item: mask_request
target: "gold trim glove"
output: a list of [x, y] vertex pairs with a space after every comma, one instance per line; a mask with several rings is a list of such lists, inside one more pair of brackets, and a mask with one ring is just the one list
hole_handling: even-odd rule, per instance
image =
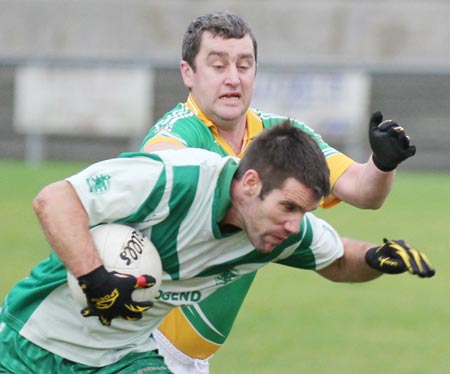
[[134, 276], [113, 271], [109, 273], [104, 266], [100, 266], [89, 273], [78, 278], [79, 284], [87, 298], [88, 306], [82, 309], [81, 313], [84, 317], [97, 316], [102, 324], [109, 327], [113, 318], [120, 318], [128, 320], [137, 320], [142, 318], [142, 313], [153, 306], [153, 302], [149, 301], [145, 302], [139, 302], [133, 301], [131, 295], [134, 290], [140, 288], [150, 288], [157, 282], [154, 278], [148, 275]]
[[383, 239], [384, 244], [381, 246], [369, 249], [366, 253], [365, 258], [368, 265], [373, 268], [383, 273], [394, 274], [402, 273], [407, 271], [413, 275], [417, 275], [422, 278], [434, 277], [435, 271], [425, 254], [421, 253], [406, 243], [402, 240], [391, 240]]
[[377, 111], [371, 115], [369, 126], [369, 141], [373, 153], [372, 158], [374, 163], [379, 170], [387, 172], [394, 170], [400, 163], [410, 157], [414, 156], [416, 152], [416, 148], [414, 145], [410, 145], [410, 138], [405, 133], [404, 129], [395, 122], [391, 120], [383, 121], [383, 116], [381, 112]]

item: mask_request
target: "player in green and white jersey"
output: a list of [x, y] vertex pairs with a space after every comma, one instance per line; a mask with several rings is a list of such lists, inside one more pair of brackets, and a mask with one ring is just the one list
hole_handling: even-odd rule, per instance
[[[96, 163], [75, 175], [45, 187], [34, 201], [34, 207], [47, 238], [54, 251], [49, 258], [36, 266], [28, 277], [17, 284], [7, 296], [2, 306], [0, 333], [0, 373], [29, 373], [44, 374], [58, 372], [109, 373], [170, 372], [155, 350], [156, 346], [150, 334], [173, 307], [199, 302], [218, 289], [271, 262], [312, 270], [333, 281], [368, 281], [376, 278], [384, 272], [398, 273], [408, 271], [423, 277], [433, 276], [434, 272], [425, 257], [401, 241], [391, 241], [379, 246], [359, 241], [347, 240], [343, 243], [333, 228], [310, 213], [329, 192], [329, 176], [324, 157], [315, 141], [303, 131], [285, 123], [263, 133], [253, 141], [242, 161], [232, 157], [221, 157], [205, 150], [166, 151], [153, 154], [127, 154], [120, 158]], [[90, 227], [109, 222], [125, 223], [138, 229], [150, 238], [158, 250], [163, 264], [163, 280], [155, 306], [132, 301], [131, 294], [134, 288], [139, 286], [137, 278], [106, 271], [96, 253], [89, 231]], [[73, 273], [84, 287], [88, 302], [88, 313], [80, 314], [80, 308], [71, 297], [67, 283], [67, 268]], [[114, 291], [118, 296], [113, 302], [109, 296]], [[107, 297], [110, 302], [106, 307], [103, 302]]]

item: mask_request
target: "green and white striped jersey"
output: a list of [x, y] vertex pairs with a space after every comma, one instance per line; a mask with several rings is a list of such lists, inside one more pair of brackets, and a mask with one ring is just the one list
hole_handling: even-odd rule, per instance
[[231, 204], [229, 192], [232, 178], [238, 166], [238, 158], [225, 157], [203, 150], [193, 148], [176, 151], [164, 151], [152, 154], [126, 154], [119, 158], [96, 163], [68, 179], [76, 191], [90, 219], [90, 226], [113, 222], [128, 224], [147, 234], [160, 253], [163, 266], [163, 281], [155, 305], [138, 321], [113, 320], [111, 327], [102, 326], [96, 318], [83, 318], [80, 313], [80, 307], [71, 298], [66, 280], [66, 269], [55, 254], [35, 267], [29, 277], [20, 282], [11, 290], [3, 305], [3, 321], [35, 344], [70, 360], [91, 366], [104, 366], [117, 361], [130, 352], [140, 352], [156, 348], [150, 334], [174, 306], [196, 304], [221, 287], [271, 262], [280, 262], [287, 265], [310, 270], [322, 269], [343, 255], [343, 248], [337, 233], [328, 224], [309, 213], [305, 215], [300, 232], [290, 237], [270, 253], [262, 254], [253, 248], [244, 231], [223, 234], [218, 226]]

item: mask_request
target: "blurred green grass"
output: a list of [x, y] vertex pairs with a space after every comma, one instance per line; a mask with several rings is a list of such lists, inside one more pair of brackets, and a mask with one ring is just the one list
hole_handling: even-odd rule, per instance
[[32, 209], [32, 200], [45, 185], [68, 176], [81, 169], [84, 165], [80, 163], [71, 163], [49, 162], [37, 167], [29, 167], [21, 161], [0, 160], [0, 173], [1, 177], [0, 190], [0, 207], [2, 213], [0, 220], [0, 254], [1, 258], [0, 267], [0, 300], [16, 281], [27, 275], [36, 263], [48, 256], [49, 252], [49, 247], [42, 232]]
[[[450, 248], [450, 174], [412, 173], [400, 172], [390, 196], [380, 211], [364, 211], [342, 204], [332, 209], [316, 211], [318, 215], [326, 219], [343, 235], [379, 243], [383, 237], [404, 239], [426, 253], [438, 272], [434, 278], [425, 280], [405, 274], [397, 276], [385, 276], [373, 282], [362, 284], [336, 284], [321, 278], [312, 272], [296, 270], [273, 264], [260, 270], [228, 341], [211, 361], [211, 374], [234, 373], [257, 373], [262, 374], [303, 372], [308, 373], [439, 373], [448, 372], [448, 355], [450, 351], [450, 330], [447, 324], [450, 314], [447, 288], [450, 283], [450, 264], [448, 252]], [[0, 160], [0, 206], [2, 212], [0, 226], [0, 296], [1, 300], [15, 282], [28, 274], [33, 265], [48, 255], [49, 249], [31, 207], [32, 200], [41, 188], [47, 184], [70, 175], [81, 169], [84, 164], [51, 162], [32, 169], [18, 161]]]

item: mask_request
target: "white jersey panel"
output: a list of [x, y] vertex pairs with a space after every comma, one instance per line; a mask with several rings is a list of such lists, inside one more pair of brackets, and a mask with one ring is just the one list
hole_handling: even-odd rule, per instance
[[[163, 164], [147, 157], [136, 157], [131, 159], [130, 158], [116, 159], [99, 162], [89, 167], [77, 174], [66, 179], [70, 182], [77, 192], [86, 210], [89, 214], [90, 222], [91, 227], [100, 223], [111, 222], [133, 214], [138, 209], [148, 196], [153, 187], [156, 183], [163, 169]], [[164, 216], [163, 211], [160, 215]]]

